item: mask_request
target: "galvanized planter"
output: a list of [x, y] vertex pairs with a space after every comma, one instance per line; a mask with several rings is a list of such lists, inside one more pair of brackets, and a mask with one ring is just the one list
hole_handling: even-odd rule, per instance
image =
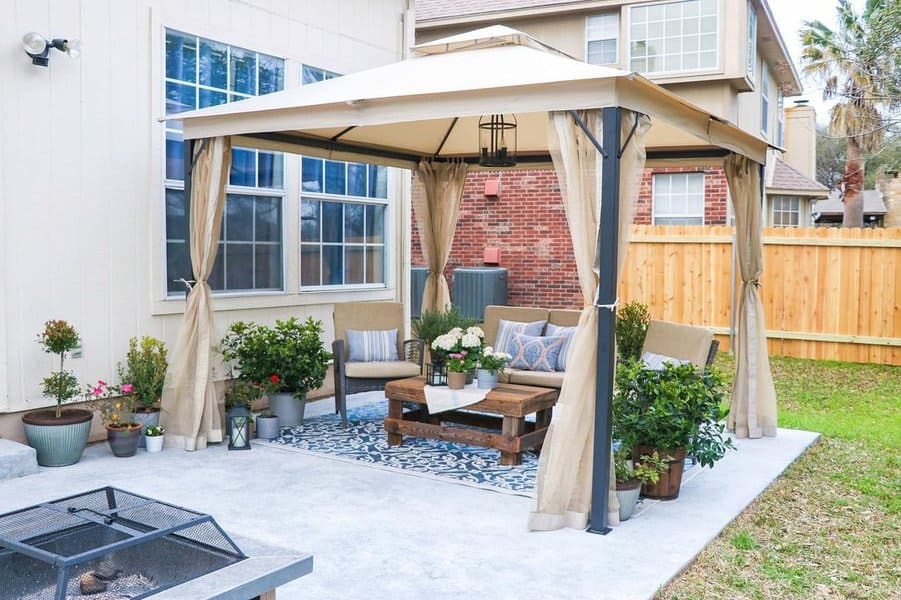
[[63, 412], [63, 417], [56, 423], [45, 415], [48, 411], [29, 413], [23, 416], [23, 426], [28, 443], [36, 452], [38, 465], [51, 467], [66, 466], [77, 463], [80, 459], [87, 444], [91, 428], [93, 413], [87, 410], [69, 409]]
[[498, 372], [479, 368], [481, 369], [477, 369], [478, 388], [483, 389], [493, 389], [497, 387], [498, 383]]
[[304, 417], [305, 404], [305, 400], [299, 400], [289, 393], [276, 393], [269, 396], [269, 408], [272, 413], [278, 415], [281, 427], [286, 427], [301, 425]]
[[259, 416], [255, 418], [256, 436], [261, 439], [270, 440], [277, 438], [280, 434], [280, 417], [276, 415], [265, 417]]
[[[142, 426], [141, 430], [142, 434], [148, 426], [159, 426], [160, 420], [160, 410], [155, 410], [150, 412], [134, 412], [132, 415], [132, 420], [134, 423], [138, 423]], [[139, 442], [139, 447], [145, 447], [145, 441], [142, 435]]]

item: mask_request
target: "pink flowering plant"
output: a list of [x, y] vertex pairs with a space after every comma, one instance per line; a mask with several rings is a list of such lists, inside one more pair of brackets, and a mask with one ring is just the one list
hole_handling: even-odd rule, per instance
[[111, 428], [127, 428], [137, 425], [133, 420], [135, 398], [133, 385], [128, 383], [119, 385], [109, 384], [101, 379], [94, 384], [86, 385], [85, 395], [86, 399], [93, 402], [96, 408], [100, 413], [105, 424]]
[[473, 370], [478, 363], [484, 346], [484, 331], [475, 325], [466, 329], [455, 327], [445, 334], [438, 336], [433, 342], [431, 346], [432, 355], [446, 362], [448, 370], [452, 372], [467, 372]]

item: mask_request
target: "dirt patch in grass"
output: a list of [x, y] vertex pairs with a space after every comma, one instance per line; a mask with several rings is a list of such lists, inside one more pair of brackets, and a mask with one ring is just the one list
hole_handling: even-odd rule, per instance
[[[901, 599], [901, 474], [901, 422], [901, 368], [776, 358], [772, 364], [780, 405], [780, 425], [823, 431], [822, 441], [807, 452], [710, 545], [688, 569], [657, 595], [662, 599], [731, 598], [741, 599], [798, 598], [823, 599], [838, 598]], [[729, 357], [717, 361], [729, 373]]]

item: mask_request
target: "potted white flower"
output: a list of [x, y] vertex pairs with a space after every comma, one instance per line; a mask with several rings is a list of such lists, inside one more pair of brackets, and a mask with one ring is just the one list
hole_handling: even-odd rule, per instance
[[509, 353], [494, 350], [492, 346], [486, 346], [482, 351], [477, 370], [478, 387], [482, 389], [492, 389], [498, 386], [498, 375], [503, 372], [505, 367], [512, 357]]
[[484, 343], [484, 333], [482, 329], [476, 326], [471, 326], [465, 330], [460, 327], [454, 327], [445, 334], [439, 336], [432, 342], [431, 349], [434, 358], [438, 358], [445, 363], [447, 371], [447, 386], [453, 389], [461, 389], [464, 384], [472, 383], [474, 370], [480, 357]]
[[165, 430], [163, 427], [151, 425], [146, 427], [144, 434], [144, 442], [148, 453], [156, 453], [161, 451], [163, 447]]

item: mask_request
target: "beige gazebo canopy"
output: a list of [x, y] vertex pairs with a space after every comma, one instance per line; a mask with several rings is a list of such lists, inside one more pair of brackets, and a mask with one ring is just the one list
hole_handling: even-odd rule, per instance
[[360, 161], [416, 170], [425, 192], [414, 207], [430, 271], [423, 305], [438, 308], [449, 301], [443, 272], [455, 228], [466, 172], [479, 167], [478, 119], [485, 114], [514, 113], [517, 120], [518, 167], [553, 167], [557, 173], [570, 227], [585, 304], [560, 397], [540, 461], [536, 507], [529, 520], [533, 530], [585, 525], [590, 511], [590, 531], [603, 531], [615, 518], [615, 496], [610, 496], [610, 412], [614, 367], [613, 339], [617, 275], [627, 248], [629, 227], [643, 167], [663, 161], [724, 164], [735, 207], [738, 247], [743, 282], [738, 329], [736, 386], [730, 423], [738, 435], [756, 437], [775, 434], [775, 399], [767, 358], [762, 307], [756, 291], [761, 270], [760, 218], [761, 174], [769, 144], [636, 74], [583, 63], [509, 27], [493, 26], [414, 47], [415, 56], [404, 61], [268, 95], [167, 117], [182, 122], [190, 164], [186, 176], [190, 215], [189, 236], [194, 280], [164, 397], [170, 430], [189, 450], [222, 439], [210, 369], [212, 301], [206, 280], [216, 256], [231, 146], [253, 147], [342, 160]]

